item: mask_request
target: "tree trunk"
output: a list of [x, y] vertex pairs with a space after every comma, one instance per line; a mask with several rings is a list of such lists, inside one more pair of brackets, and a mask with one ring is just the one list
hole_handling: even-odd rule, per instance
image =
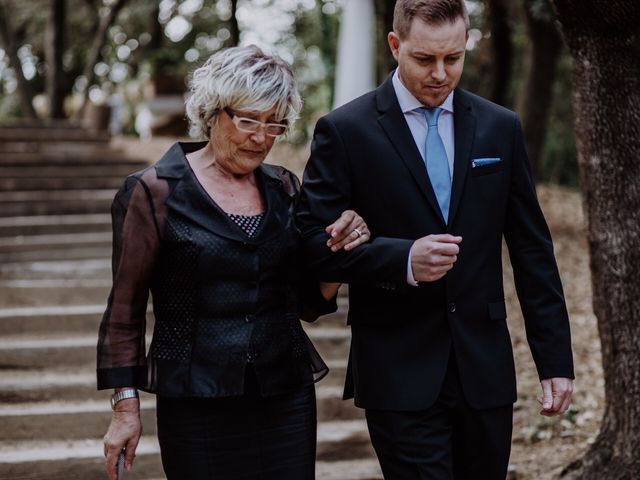
[[573, 59], [573, 101], [578, 152], [584, 207], [587, 218], [593, 289], [593, 308], [597, 317], [601, 341], [605, 388], [605, 412], [599, 436], [584, 457], [565, 469], [562, 477], [583, 480], [634, 480], [640, 478], [640, 342], [640, 199], [640, 47], [640, 3], [635, 0], [554, 0]]
[[46, 86], [46, 90], [49, 100], [49, 116], [52, 118], [64, 118], [64, 84], [63, 55], [64, 49], [65, 11], [65, 0], [51, 0], [50, 14], [47, 22], [45, 36], [45, 52], [47, 63]]
[[490, 99], [494, 102], [504, 106], [508, 106], [509, 100], [509, 90], [512, 70], [513, 58], [513, 50], [511, 40], [511, 28], [508, 21], [509, 15], [507, 4], [507, 0], [485, 0], [487, 12], [487, 19], [491, 34], [491, 41], [492, 61], [493, 67]]
[[375, 0], [376, 30], [377, 46], [376, 59], [377, 57], [376, 74], [378, 82], [382, 82], [397, 65], [397, 64], [391, 53], [388, 45], [387, 36], [389, 32], [393, 30], [393, 16], [395, 0]]
[[107, 15], [101, 21], [98, 29], [95, 34], [91, 48], [89, 51], [83, 74], [87, 81], [85, 89], [83, 93], [83, 100], [81, 105], [76, 114], [76, 118], [82, 118], [86, 104], [88, 100], [89, 90], [95, 80], [95, 65], [101, 60], [101, 51], [106, 42], [108, 30], [113, 24], [119, 12], [125, 4], [127, 0], [118, 0], [111, 7]]
[[524, 6], [528, 38], [528, 47], [523, 88], [520, 95], [517, 109], [521, 116], [529, 158], [535, 173], [538, 173], [541, 155], [544, 145], [550, 108], [553, 98], [553, 89], [559, 56], [562, 49], [562, 38], [555, 24], [555, 15], [548, 0], [524, 0]]
[[33, 118], [37, 118], [35, 110], [33, 106], [33, 91], [29, 82], [24, 76], [20, 59], [17, 52], [18, 46], [7, 14], [7, 10], [12, 11], [7, 6], [5, 0], [0, 0], [0, 39], [8, 56], [9, 62], [16, 74], [18, 94], [20, 99], [21, 112], [24, 117]]
[[236, 15], [237, 11], [238, 0], [231, 0], [231, 15], [229, 21], [229, 28], [230, 32], [229, 47], [238, 46], [240, 42], [240, 32], [238, 23]]
[[317, 18], [319, 19], [321, 36], [320, 45], [320, 50], [324, 68], [326, 73], [325, 78], [326, 85], [330, 87], [329, 100], [326, 108], [330, 109], [334, 102], [335, 92], [335, 78], [336, 44], [336, 30], [335, 25], [326, 13], [323, 12], [321, 2], [317, 2], [316, 5]]

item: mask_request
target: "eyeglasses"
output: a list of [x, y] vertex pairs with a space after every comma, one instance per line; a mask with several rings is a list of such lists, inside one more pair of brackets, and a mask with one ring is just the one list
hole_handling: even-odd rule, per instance
[[264, 128], [265, 134], [271, 137], [277, 137], [285, 133], [288, 128], [288, 124], [272, 123], [266, 123], [244, 117], [237, 116], [233, 110], [227, 107], [223, 108], [223, 109], [227, 114], [235, 125], [238, 130], [249, 133], [255, 133], [262, 127]]

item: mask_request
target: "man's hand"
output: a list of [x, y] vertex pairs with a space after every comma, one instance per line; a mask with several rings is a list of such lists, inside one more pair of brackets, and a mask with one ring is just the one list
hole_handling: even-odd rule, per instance
[[573, 380], [569, 378], [556, 377], [558, 378], [543, 379], [541, 383], [543, 393], [541, 398], [538, 400], [542, 406], [541, 415], [550, 417], [565, 413], [571, 403], [573, 388]]
[[413, 276], [416, 281], [430, 282], [435, 281], [443, 277], [453, 266], [456, 261], [462, 237], [445, 234], [438, 235], [429, 235], [421, 238], [415, 241], [411, 248], [411, 265]]

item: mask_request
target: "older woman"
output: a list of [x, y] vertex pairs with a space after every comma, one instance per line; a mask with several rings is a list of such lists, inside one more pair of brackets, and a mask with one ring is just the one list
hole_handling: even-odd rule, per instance
[[[313, 479], [314, 473], [316, 414], [313, 382], [328, 371], [302, 329], [298, 318], [311, 319], [335, 309], [336, 284], [318, 284], [305, 276], [298, 258], [298, 233], [291, 218], [299, 187], [296, 177], [284, 168], [262, 164], [277, 137], [285, 133], [298, 114], [300, 100], [289, 64], [254, 47], [228, 49], [212, 56], [193, 76], [187, 110], [194, 132], [208, 139], [201, 143], [176, 143], [156, 164], [127, 178], [112, 206], [114, 224], [113, 286], [100, 328], [97, 372], [99, 389], [116, 388], [112, 400], [114, 414], [104, 442], [108, 477], [115, 480], [119, 454], [124, 450], [126, 468], [130, 469], [141, 433], [137, 388], [157, 395], [157, 427], [163, 465], [168, 480], [207, 479]], [[370, 238], [365, 224], [354, 212], [347, 211], [326, 230], [330, 235], [328, 249], [353, 248]], [[149, 290], [153, 297], [155, 324], [149, 353], [145, 356], [145, 320]]]

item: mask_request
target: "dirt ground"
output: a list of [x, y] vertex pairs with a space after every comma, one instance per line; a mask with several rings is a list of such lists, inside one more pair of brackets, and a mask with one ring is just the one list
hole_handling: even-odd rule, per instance
[[[527, 345], [521, 313], [517, 300], [508, 261], [505, 261], [505, 293], [508, 310], [508, 318], [517, 366], [519, 399], [515, 406], [513, 440], [510, 470], [510, 478], [520, 480], [542, 480], [554, 478], [564, 467], [584, 454], [597, 435], [604, 406], [604, 397], [600, 349], [596, 320], [592, 312], [589, 262], [581, 199], [578, 192], [547, 185], [539, 185], [538, 194], [551, 230], [571, 321], [574, 357], [577, 378], [573, 405], [564, 417], [550, 419], [539, 415], [540, 386], [531, 355]], [[301, 149], [282, 144], [274, 147], [268, 162], [285, 165], [301, 176], [309, 149]], [[139, 155], [142, 151], [152, 162], [171, 143], [171, 139], [156, 139], [141, 149], [137, 142], [119, 140], [119, 145]]]

